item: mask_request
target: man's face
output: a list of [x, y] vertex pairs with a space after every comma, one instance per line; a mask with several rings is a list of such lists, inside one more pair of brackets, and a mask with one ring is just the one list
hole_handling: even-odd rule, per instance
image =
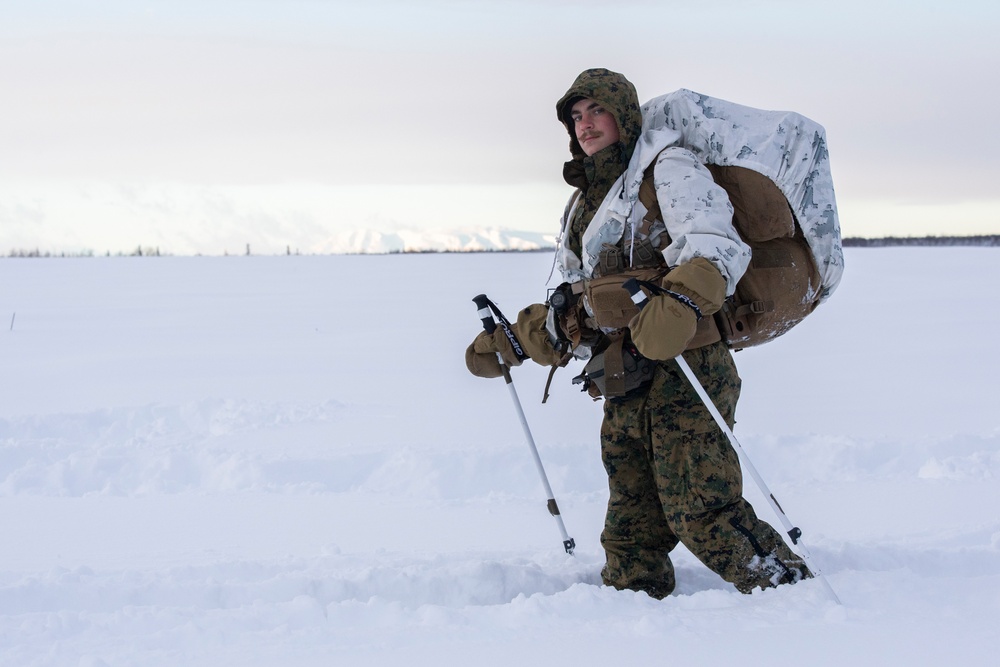
[[612, 114], [606, 110], [597, 102], [588, 97], [577, 102], [572, 106], [571, 113], [576, 138], [582, 149], [587, 156], [591, 156], [602, 149], [613, 144], [619, 140], [619, 132], [617, 123]]

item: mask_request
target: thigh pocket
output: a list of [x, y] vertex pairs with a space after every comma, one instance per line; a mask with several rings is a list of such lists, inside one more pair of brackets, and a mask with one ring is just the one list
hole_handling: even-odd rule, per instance
[[742, 495], [742, 479], [737, 455], [725, 436], [717, 427], [707, 432], [686, 432], [674, 448], [671, 456], [657, 462], [661, 494], [673, 511], [685, 514], [697, 514], [724, 507], [738, 500]]

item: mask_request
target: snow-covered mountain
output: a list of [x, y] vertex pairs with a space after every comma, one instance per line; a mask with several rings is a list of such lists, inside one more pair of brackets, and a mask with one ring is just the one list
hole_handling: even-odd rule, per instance
[[407, 252], [446, 251], [450, 252], [479, 251], [535, 250], [554, 247], [555, 235], [536, 232], [489, 228], [476, 229], [468, 228], [455, 230], [435, 230], [401, 229], [382, 231], [367, 229], [355, 229], [333, 236], [321, 244], [317, 250], [321, 253], [340, 254], [377, 254]]

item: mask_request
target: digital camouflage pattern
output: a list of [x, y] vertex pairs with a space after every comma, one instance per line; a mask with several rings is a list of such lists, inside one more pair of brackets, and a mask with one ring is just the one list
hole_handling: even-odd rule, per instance
[[557, 116], [566, 128], [570, 136], [570, 151], [574, 160], [583, 160], [586, 156], [576, 139], [573, 123], [569, 116], [572, 107], [579, 99], [586, 98], [597, 101], [606, 110], [612, 113], [618, 124], [626, 165], [631, 156], [642, 129], [642, 117], [638, 96], [634, 85], [621, 74], [600, 68], [587, 70], [580, 74], [563, 97], [556, 104]]
[[[601, 437], [603, 462], [609, 477], [610, 499], [601, 541], [608, 559], [601, 575], [605, 584], [621, 589], [643, 590], [654, 597], [663, 598], [674, 589], [674, 571], [668, 553], [680, 542], [715, 572], [744, 592], [796, 581], [810, 574], [801, 559], [793, 553], [773, 528], [757, 518], [752, 507], [742, 498], [742, 477], [736, 453], [674, 361], [659, 363], [649, 389], [635, 396], [606, 401]], [[732, 427], [741, 384], [731, 354], [722, 342], [683, 353], [728, 423]]]
[[[580, 253], [582, 235], [611, 188], [628, 166], [641, 131], [642, 121], [638, 96], [634, 86], [623, 75], [604, 69], [591, 69], [580, 74], [567, 92], [556, 105], [557, 114], [569, 133], [572, 159], [564, 167], [564, 176], [568, 182], [581, 190], [581, 196], [567, 229], [567, 241], [573, 252]], [[588, 157], [578, 143], [570, 113], [574, 104], [584, 98], [595, 100], [616, 119], [619, 130], [619, 141]]]

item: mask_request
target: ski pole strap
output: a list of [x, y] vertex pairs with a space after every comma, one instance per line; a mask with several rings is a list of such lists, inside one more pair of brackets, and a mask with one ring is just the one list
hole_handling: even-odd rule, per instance
[[654, 294], [668, 296], [689, 307], [695, 312], [697, 321], [703, 318], [701, 310], [691, 298], [685, 295], [669, 290], [647, 281], [642, 281], [635, 278], [631, 278], [621, 285], [624, 289], [628, 290], [634, 303], [641, 309], [647, 304], [648, 299], [640, 288], [644, 287]]
[[524, 361], [530, 358], [525, 352], [514, 332], [511, 324], [494, 303], [484, 294], [472, 298], [478, 309], [478, 313], [482, 322], [484, 330], [489, 334], [493, 334], [497, 325], [494, 316], [499, 322], [501, 328], [511, 345], [514, 352], [520, 361]]
[[648, 303], [648, 299], [643, 291], [642, 291], [640, 283], [636, 278], [632, 277], [625, 281], [621, 286], [628, 291], [632, 300], [641, 311]]

